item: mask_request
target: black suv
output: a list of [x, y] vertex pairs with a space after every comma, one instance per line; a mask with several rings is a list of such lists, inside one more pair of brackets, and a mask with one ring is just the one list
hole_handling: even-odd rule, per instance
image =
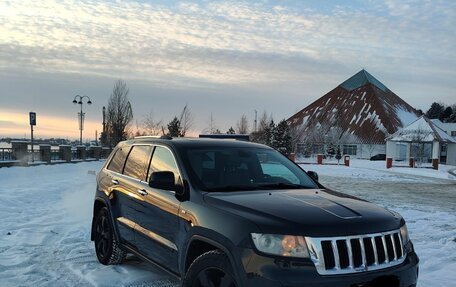
[[231, 140], [161, 138], [143, 137], [119, 143], [98, 175], [93, 215], [92, 234], [98, 260], [103, 264], [121, 264], [128, 253], [132, 253], [162, 268], [180, 279], [183, 286], [235, 286], [376, 287], [416, 287], [418, 273], [418, 258], [410, 241], [404, 219], [398, 214], [357, 198], [326, 189], [316, 179], [316, 174], [307, 173], [279, 152], [264, 145]]

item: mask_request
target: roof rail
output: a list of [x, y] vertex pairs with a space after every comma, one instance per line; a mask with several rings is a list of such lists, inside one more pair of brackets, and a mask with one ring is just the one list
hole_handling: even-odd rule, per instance
[[133, 138], [136, 139], [145, 139], [149, 138], [160, 139], [170, 139], [168, 140], [174, 139], [170, 136], [166, 135], [161, 135], [163, 136], [137, 136]]
[[200, 133], [199, 138], [204, 138], [223, 139], [227, 139], [245, 141], [250, 141], [250, 136], [247, 134], [201, 134]]

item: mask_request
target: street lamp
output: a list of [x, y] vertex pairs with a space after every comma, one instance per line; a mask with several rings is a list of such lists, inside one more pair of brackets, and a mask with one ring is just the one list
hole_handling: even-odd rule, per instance
[[82, 110], [83, 103], [83, 99], [86, 98], [87, 98], [87, 104], [90, 105], [92, 104], [91, 99], [87, 96], [83, 96], [77, 95], [74, 97], [73, 104], [79, 104], [81, 109], [79, 113], [78, 114], [79, 120], [80, 138], [80, 145], [82, 145], [82, 134], [84, 122], [84, 117], [85, 113], [83, 113], [83, 108]]

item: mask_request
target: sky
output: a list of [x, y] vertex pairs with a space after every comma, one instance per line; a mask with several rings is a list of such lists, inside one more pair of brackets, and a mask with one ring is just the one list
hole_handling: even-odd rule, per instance
[[311, 1], [101, 1], [45, 0], [41, 1], [0, 1], [0, 136], [29, 137], [28, 112], [37, 112], [36, 137], [63, 137], [74, 139], [79, 137], [77, 117], [79, 106], [71, 104], [75, 95], [85, 95], [91, 98], [93, 105], [82, 105], [87, 116], [83, 139], [94, 139], [96, 130], [101, 131], [102, 107], [107, 105], [115, 81], [122, 78], [127, 83], [134, 116], [133, 127], [147, 116], [168, 122], [187, 105], [195, 118], [191, 133], [196, 134], [209, 127], [212, 113], [213, 124], [223, 132], [232, 127], [244, 113], [252, 124], [255, 110], [271, 113], [276, 121], [287, 118], [325, 94], [363, 68], [415, 108], [426, 110], [434, 100], [448, 105], [456, 103], [456, 1], [390, 1]]

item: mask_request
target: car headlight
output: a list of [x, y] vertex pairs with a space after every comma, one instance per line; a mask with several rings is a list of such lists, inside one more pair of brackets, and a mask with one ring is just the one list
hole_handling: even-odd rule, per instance
[[400, 231], [402, 242], [404, 246], [410, 241], [408, 230], [406, 224], [404, 224], [400, 229]]
[[310, 258], [305, 238], [302, 236], [284, 235], [266, 234], [252, 233], [251, 236], [256, 248], [263, 253], [282, 256], [304, 258]]

